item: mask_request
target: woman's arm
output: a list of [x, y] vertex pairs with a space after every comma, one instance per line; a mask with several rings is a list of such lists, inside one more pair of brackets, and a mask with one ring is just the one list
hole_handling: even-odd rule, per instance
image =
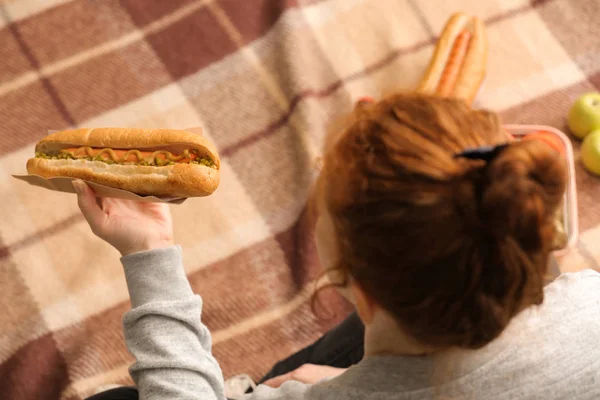
[[146, 400], [155, 399], [224, 399], [223, 377], [219, 366], [211, 353], [211, 337], [209, 331], [201, 322], [202, 299], [193, 293], [184, 272], [180, 247], [172, 247], [131, 254], [122, 258], [133, 309], [124, 317], [124, 328], [127, 347], [137, 360], [130, 368], [131, 375], [137, 385], [141, 398]]
[[83, 182], [74, 182], [78, 195], [78, 204], [94, 233], [117, 249], [121, 254], [133, 309], [124, 316], [124, 327], [127, 346], [137, 360], [129, 369], [143, 400], [224, 399], [223, 377], [220, 368], [211, 354], [211, 337], [207, 329], [201, 322], [201, 298], [193, 294], [183, 268], [180, 248], [173, 245], [172, 221], [167, 204], [147, 203], [108, 198], [96, 198], [94, 191]]

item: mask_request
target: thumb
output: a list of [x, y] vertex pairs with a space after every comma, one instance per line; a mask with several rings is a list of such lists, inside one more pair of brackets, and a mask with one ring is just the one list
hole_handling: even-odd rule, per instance
[[73, 180], [73, 186], [78, 196], [78, 205], [83, 214], [90, 226], [93, 232], [96, 234], [101, 231], [105, 220], [105, 214], [104, 212], [97, 203], [95, 193], [86, 183], [81, 180]]

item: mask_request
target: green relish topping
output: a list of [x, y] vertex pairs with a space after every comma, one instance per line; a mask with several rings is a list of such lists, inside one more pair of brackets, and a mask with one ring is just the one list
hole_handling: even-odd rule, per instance
[[[191, 160], [187, 157], [189, 154], [187, 149], [184, 156], [173, 156], [169, 154], [165, 159], [158, 157], [154, 153], [154, 156], [145, 158], [138, 156], [136, 161], [125, 161], [123, 160], [115, 161], [111, 155], [110, 149], [106, 149], [93, 156], [85, 153], [76, 155], [71, 151], [62, 150], [57, 154], [51, 155], [40, 152], [35, 152], [36, 158], [51, 159], [57, 160], [62, 159], [68, 159], [94, 161], [99, 161], [108, 164], [136, 165], [145, 166], [169, 166], [178, 163], [186, 163], [206, 166], [214, 169], [218, 169], [212, 159], [205, 157], [197, 157]], [[134, 154], [140, 151], [133, 150], [129, 152]], [[155, 152], [156, 153], [163, 153], [163, 151]], [[179, 161], [179, 160], [188, 159], [185, 161]]]

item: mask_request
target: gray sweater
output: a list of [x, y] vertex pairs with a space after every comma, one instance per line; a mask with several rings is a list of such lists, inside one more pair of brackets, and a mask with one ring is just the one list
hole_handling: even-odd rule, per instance
[[[481, 350], [460, 353], [451, 364], [445, 363], [445, 368], [430, 357], [379, 356], [366, 358], [340, 376], [316, 385], [288, 382], [278, 389], [260, 386], [247, 400], [304, 399], [365, 399], [369, 400], [410, 399], [600, 399], [600, 273], [589, 270], [573, 274], [564, 274], [546, 288], [544, 304], [521, 313], [498, 339]], [[201, 320], [202, 298], [193, 293], [184, 272], [180, 247], [173, 247], [126, 256], [122, 259], [133, 308], [123, 319], [127, 346], [137, 360], [129, 370], [140, 392], [140, 400], [224, 399], [223, 373], [211, 353], [211, 334]], [[443, 377], [443, 381], [433, 379], [434, 375]]]

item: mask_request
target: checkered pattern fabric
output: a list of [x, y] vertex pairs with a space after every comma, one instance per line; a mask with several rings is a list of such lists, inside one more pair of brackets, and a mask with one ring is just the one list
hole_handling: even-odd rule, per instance
[[[317, 318], [310, 309], [310, 296], [319, 273], [314, 249], [306, 228], [305, 203], [326, 125], [337, 115], [349, 111], [355, 99], [414, 88], [429, 61], [437, 35], [450, 14], [459, 9], [484, 17], [488, 28], [490, 52], [487, 80], [478, 104], [501, 112], [506, 123], [548, 124], [563, 130], [569, 104], [582, 92], [600, 89], [600, 2], [594, 0], [159, 0], [4, 0], [0, 8], [0, 266], [0, 392], [3, 399], [81, 399], [106, 382], [130, 383], [127, 368], [132, 360], [124, 345], [120, 319], [130, 306], [118, 254], [93, 236], [77, 209], [73, 195], [44, 190], [10, 178], [10, 174], [23, 173], [26, 159], [33, 154], [33, 145], [51, 128], [114, 126], [187, 128], [201, 125], [222, 154], [222, 184], [215, 195], [173, 206], [177, 242], [182, 245], [192, 287], [205, 298], [204, 320], [214, 334], [214, 351], [226, 377], [247, 371], [257, 378], [274, 362], [315, 339], [349, 311], [349, 306], [332, 292], [325, 296], [336, 316], [328, 321]], [[588, 175], [576, 161], [581, 241], [561, 262], [564, 272], [597, 266], [600, 259], [600, 180]]]

